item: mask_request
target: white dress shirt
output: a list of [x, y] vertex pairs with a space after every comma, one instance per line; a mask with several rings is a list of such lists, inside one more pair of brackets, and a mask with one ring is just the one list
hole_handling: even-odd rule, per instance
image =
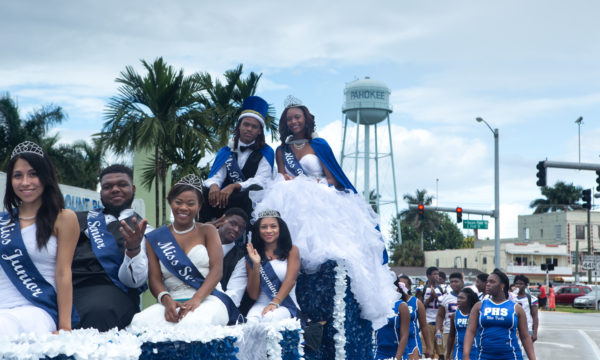
[[227, 290], [225, 292], [232, 300], [237, 307], [239, 307], [245, 292], [248, 280], [246, 268], [246, 258], [242, 257], [237, 263], [228, 282], [227, 286]]
[[[239, 183], [242, 191], [255, 184], [265, 188], [268, 181], [272, 180], [273, 170], [266, 158], [263, 156], [259, 163], [255, 176], [247, 179], [247, 180]], [[211, 177], [204, 182], [205, 186], [209, 187], [214, 184], [218, 185], [220, 189], [227, 177], [227, 169], [224, 163], [219, 170]], [[237, 154], [237, 161], [241, 170], [246, 163], [250, 155], [253, 151], [249, 149], [245, 149], [244, 151], [239, 151], [239, 146], [249, 146], [255, 143], [254, 141], [247, 145], [239, 140], [238, 148], [234, 150]], [[233, 148], [233, 143], [231, 142], [227, 145], [231, 148]]]
[[[146, 240], [144, 236], [142, 239], [140, 252], [132, 258], [128, 256], [126, 250], [125, 253], [124, 258], [118, 272], [118, 278], [124, 285], [130, 288], [136, 288], [142, 286], [147, 281], [148, 273], [148, 263], [145, 244]], [[114, 221], [120, 221], [134, 215], [134, 209], [125, 209], [120, 214], [118, 219], [112, 215], [108, 214], [105, 214], [105, 220], [107, 225]], [[146, 234], [152, 231], [154, 229], [148, 224], [144, 233]]]

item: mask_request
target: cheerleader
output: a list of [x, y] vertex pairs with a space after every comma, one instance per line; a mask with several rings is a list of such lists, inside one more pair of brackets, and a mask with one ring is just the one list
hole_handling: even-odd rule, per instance
[[[405, 359], [403, 356], [407, 347], [409, 336], [410, 317], [411, 317], [409, 306], [404, 300], [400, 299], [394, 305], [394, 310], [395, 316], [389, 318], [387, 324], [375, 332], [376, 345], [375, 346], [375, 360], [380, 360], [392, 358], [396, 360]], [[397, 279], [394, 285], [400, 286]]]
[[[474, 305], [479, 301], [478, 296], [471, 288], [464, 288], [458, 293], [457, 300], [458, 311], [451, 315], [451, 325], [448, 340], [446, 355], [446, 359], [463, 360], [463, 348], [464, 338], [468, 324], [469, 315]], [[476, 341], [475, 341], [471, 349], [470, 355], [472, 359], [477, 359], [478, 353], [478, 349]]]
[[528, 358], [532, 360], [536, 359], [532, 342], [528, 332], [526, 316], [522, 307], [508, 300], [509, 279], [502, 271], [496, 269], [487, 277], [486, 292], [490, 297], [476, 304], [471, 311], [464, 343], [463, 355], [464, 359], [470, 359], [471, 351], [478, 328], [480, 328], [479, 341], [479, 360], [523, 360], [522, 353], [517, 340], [517, 329]]
[[[422, 302], [411, 294], [410, 289], [412, 285], [411, 279], [406, 275], [400, 275], [397, 284], [402, 295], [402, 301], [406, 302], [408, 306], [410, 317], [410, 321], [407, 345], [402, 358], [403, 359], [413, 360], [422, 358], [423, 352], [421, 338], [419, 334], [420, 329], [425, 329], [427, 324], [425, 313], [425, 308]], [[428, 337], [424, 337], [426, 344], [425, 351], [426, 357], [431, 357], [432, 351], [432, 345]]]

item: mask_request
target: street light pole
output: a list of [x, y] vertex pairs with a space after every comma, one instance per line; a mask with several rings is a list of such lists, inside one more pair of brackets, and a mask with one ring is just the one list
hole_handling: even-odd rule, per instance
[[499, 209], [499, 132], [498, 128], [493, 129], [483, 118], [477, 116], [476, 121], [485, 123], [486, 125], [494, 135], [495, 155], [495, 160], [494, 158], [495, 166], [495, 189], [494, 193], [495, 197], [495, 207], [493, 216], [495, 221], [495, 230], [494, 253], [494, 266], [499, 269], [501, 268], [500, 261], [500, 231], [499, 218], [500, 214]]

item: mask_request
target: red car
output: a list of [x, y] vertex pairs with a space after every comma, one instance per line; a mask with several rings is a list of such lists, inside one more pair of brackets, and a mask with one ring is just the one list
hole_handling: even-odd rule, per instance
[[564, 285], [557, 289], [555, 295], [555, 300], [556, 304], [573, 304], [575, 298], [585, 295], [592, 291], [591, 286], [581, 285]]

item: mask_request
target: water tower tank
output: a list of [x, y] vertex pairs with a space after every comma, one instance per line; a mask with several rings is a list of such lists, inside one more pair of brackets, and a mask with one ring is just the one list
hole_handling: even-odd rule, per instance
[[345, 101], [342, 111], [350, 120], [356, 123], [359, 117], [360, 124], [367, 125], [375, 124], [384, 120], [392, 110], [389, 103], [390, 89], [384, 83], [365, 77], [366, 78], [353, 81], [347, 84], [344, 91], [345, 97]]

